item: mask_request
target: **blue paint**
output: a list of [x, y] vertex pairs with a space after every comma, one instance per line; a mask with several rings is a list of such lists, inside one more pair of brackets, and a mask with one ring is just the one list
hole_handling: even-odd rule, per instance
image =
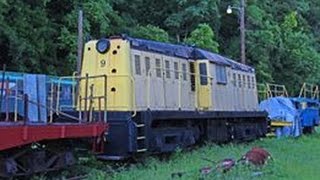
[[28, 118], [29, 122], [34, 123], [46, 123], [47, 121], [47, 109], [38, 105], [39, 104], [40, 104], [45, 107], [47, 99], [46, 84], [46, 79], [45, 75], [24, 74], [23, 87], [23, 92], [28, 95], [28, 100], [30, 101], [28, 104]]
[[[299, 113], [299, 116], [301, 120], [301, 123], [302, 127], [311, 127], [318, 126], [319, 124], [320, 118], [319, 114], [320, 104], [317, 100], [308, 98], [291, 98], [291, 100], [295, 105]], [[301, 104], [305, 104], [305, 108], [303, 105]]]
[[276, 129], [276, 134], [278, 137], [285, 136], [300, 136], [304, 128], [310, 127], [312, 128], [319, 125], [320, 118], [319, 111], [320, 105], [318, 101], [314, 99], [304, 98], [297, 98], [277, 97], [273, 97], [261, 102], [260, 105], [260, 109], [268, 112], [268, 116], [271, 121], [277, 121], [281, 120], [292, 123], [292, 127], [280, 127]]

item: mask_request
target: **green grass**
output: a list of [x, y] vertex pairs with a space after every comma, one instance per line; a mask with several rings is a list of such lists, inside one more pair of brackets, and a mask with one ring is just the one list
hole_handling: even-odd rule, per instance
[[[272, 138], [268, 138], [245, 144], [228, 144], [223, 146], [219, 146], [214, 144], [209, 144], [191, 151], [184, 151], [178, 150], [165, 160], [161, 160], [156, 156], [146, 158], [142, 163], [132, 164], [120, 170], [115, 171], [111, 166], [117, 166], [117, 165], [94, 160], [95, 159], [91, 158], [83, 164], [72, 168], [68, 171], [60, 172], [60, 176], [68, 177], [68, 174], [77, 174], [89, 173], [88, 179], [101, 179], [132, 180], [137, 179], [141, 180], [174, 179], [300, 179], [320, 179], [320, 132], [312, 135], [298, 138], [284, 138], [280, 139]], [[216, 162], [223, 159], [228, 158], [238, 159], [255, 145], [267, 149], [271, 154], [274, 160], [268, 162], [268, 164], [261, 168], [255, 168], [242, 165], [238, 165], [230, 171], [226, 173], [215, 171], [207, 175], [201, 175], [199, 169], [206, 166], [215, 167], [216, 164], [203, 160], [204, 157]], [[171, 173], [183, 172], [181, 178], [176, 177], [172, 179]], [[52, 179], [50, 178], [39, 178], [42, 179]]]
[[[315, 135], [301, 137], [297, 139], [291, 138], [275, 139], [266, 139], [260, 140], [247, 144], [239, 144], [235, 145], [231, 144], [222, 146], [218, 146], [213, 144], [209, 144], [191, 152], [175, 152], [169, 160], [161, 161], [156, 158], [149, 157], [144, 164], [145, 165], [139, 164], [131, 167], [128, 170], [112, 174], [112, 178], [121, 180], [132, 179], [146, 180], [153, 179], [320, 179], [320, 134], [313, 134]], [[253, 146], [259, 146], [265, 148], [271, 153], [273, 160], [263, 167], [258, 169], [248, 167], [243, 165], [239, 165], [227, 173], [213, 172], [206, 176], [200, 174], [199, 169], [205, 166], [215, 166], [215, 164], [201, 159], [204, 157], [217, 161], [227, 158], [239, 159], [244, 154]], [[171, 178], [171, 174], [175, 172], [186, 172], [181, 178]]]

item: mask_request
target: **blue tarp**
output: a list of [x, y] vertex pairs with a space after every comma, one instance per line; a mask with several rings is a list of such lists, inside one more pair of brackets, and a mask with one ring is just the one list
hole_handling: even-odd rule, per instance
[[181, 58], [189, 60], [190, 59], [195, 60], [199, 60], [206, 59], [214, 63], [222, 65], [229, 66], [234, 69], [242, 71], [254, 73], [255, 70], [252, 67], [242, 64], [230, 59], [215, 53], [210, 52], [196, 47], [193, 47], [185, 45], [180, 45], [161, 42], [129, 37], [125, 37], [130, 41], [132, 49], [137, 49], [139, 50], [158, 53]]
[[275, 120], [277, 121], [282, 120], [286, 122], [291, 122], [292, 126], [287, 127], [283, 127], [277, 128], [276, 133], [277, 137], [286, 136], [292, 136], [296, 137], [301, 135], [302, 131], [301, 125], [301, 121], [299, 116], [299, 112], [295, 107], [295, 106], [292, 101], [288, 98], [284, 97], [273, 97], [275, 98], [270, 98], [261, 102], [260, 105], [260, 109], [268, 112], [268, 116], [271, 121]]
[[[46, 76], [44, 75], [24, 74], [24, 93], [27, 94], [30, 101], [34, 103], [28, 103], [28, 118], [29, 122], [31, 122], [46, 123], [47, 119], [47, 112], [46, 108], [42, 107], [42, 106], [46, 106], [46, 100], [47, 96], [46, 89]], [[41, 106], [39, 106], [36, 104], [41, 104]]]
[[[12, 72], [5, 72], [5, 82], [8, 82], [10, 93], [8, 97], [6, 93], [6, 89], [4, 89], [2, 98], [0, 102], [1, 104], [0, 112], [5, 113], [5, 112], [14, 113], [17, 107], [17, 112], [22, 118], [24, 115], [24, 99], [15, 97], [22, 97], [25, 93], [32, 102], [28, 103], [28, 123], [46, 123], [47, 121], [49, 103], [50, 103], [47, 99], [48, 93], [50, 90], [51, 83], [54, 83], [56, 87], [60, 82], [60, 109], [63, 105], [64, 109], [66, 106], [71, 107], [73, 104], [72, 93], [72, 89], [76, 82], [68, 79], [64, 79], [62, 80], [58, 77], [44, 75], [38, 74], [31, 74]], [[1, 85], [2, 77], [0, 77], [0, 90], [1, 92]], [[53, 102], [53, 106], [56, 107], [56, 102]], [[41, 107], [40, 107], [35, 104], [41, 104]], [[4, 72], [0, 71], [0, 75]], [[42, 106], [48, 106], [46, 108]]]

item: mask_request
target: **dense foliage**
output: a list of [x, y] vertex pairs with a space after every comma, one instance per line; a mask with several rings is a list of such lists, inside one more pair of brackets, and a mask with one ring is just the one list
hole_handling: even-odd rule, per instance
[[[98, 0], [94, 1], [84, 0], [45, 0], [41, 1], [25, 0], [0, 0], [0, 62], [8, 65], [10, 70], [29, 72], [37, 72], [61, 75], [71, 74], [75, 70], [77, 33], [77, 13], [80, 8], [84, 10], [84, 19], [85, 39], [96, 38], [123, 33], [135, 36], [167, 42], [180, 43], [194, 45], [219, 53], [236, 60], [240, 58], [239, 43], [239, 32], [238, 15], [236, 11], [230, 15], [225, 13], [226, 7], [230, 4], [239, 6], [238, 0], [154, 0]], [[259, 82], [276, 82], [291, 87], [295, 87], [305, 81], [312, 83], [320, 83], [320, 46], [319, 42], [320, 28], [320, 0], [246, 0], [246, 26], [247, 62], [256, 68]]]

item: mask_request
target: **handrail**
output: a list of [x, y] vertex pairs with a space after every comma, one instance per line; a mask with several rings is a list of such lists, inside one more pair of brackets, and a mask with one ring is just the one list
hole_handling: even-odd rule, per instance
[[[85, 77], [77, 76], [68, 76], [60, 77], [58, 81], [58, 89], [57, 96], [58, 100], [57, 98], [57, 103], [56, 108], [60, 107], [59, 106], [60, 98], [60, 92], [59, 90], [61, 86], [61, 81], [64, 79], [73, 79], [73, 80], [75, 79], [80, 80], [88, 78], [88, 79], [93, 78], [91, 79], [100, 78], [105, 78], [105, 75], [98, 75], [94, 76], [89, 76]], [[73, 104], [74, 107], [77, 105]], [[73, 84], [72, 88], [74, 86]], [[74, 94], [73, 95], [74, 97]]]
[[[44, 108], [48, 110], [51, 110], [57, 113], [58, 112], [54, 109], [56, 108], [51, 108], [46, 106], [46, 105], [39, 103], [29, 99], [28, 97], [26, 101], [26, 99], [24, 96], [20, 95], [15, 94], [17, 95], [13, 96], [8, 96], [8, 98], [15, 98], [25, 101], [30, 102], [28, 103], [34, 104], [40, 107]], [[72, 116], [68, 114], [61, 112], [60, 113], [60, 114], [69, 118], [75, 120], [79, 121], [79, 119]], [[50, 123], [52, 123], [51, 121]]]
[[9, 104], [8, 98], [9, 100], [8, 96], [9, 97], [8, 95], [10, 94], [9, 84], [9, 80], [8, 78], [5, 82], [6, 90], [5, 89], [6, 97], [5, 95], [6, 99], [5, 107], [6, 109], [6, 117], [5, 121], [9, 121], [9, 106], [8, 102]]
[[257, 89], [259, 101], [270, 98], [277, 96], [280, 96], [289, 97], [287, 90], [285, 86], [285, 85], [276, 84], [270, 83], [257, 83]]
[[[76, 105], [76, 99], [79, 92], [76, 91], [76, 89], [79, 90], [79, 84], [78, 83], [80, 82], [77, 82], [75, 86], [77, 87], [75, 89], [73, 85], [72, 88], [72, 97], [73, 103], [72, 104], [73, 106]], [[79, 76], [78, 75], [78, 73], [76, 70], [74, 73], [73, 71], [72, 78], [73, 76], [72, 81], [74, 82], [75, 81], [75, 77]]]
[[[20, 104], [19, 104], [21, 99], [22, 100], [26, 101], [27, 100], [27, 103], [25, 103], [25, 112], [27, 107], [28, 103], [34, 104], [38, 107], [45, 108], [49, 114], [48, 114], [46, 122], [51, 123], [54, 121], [53, 118], [54, 113], [58, 115], [60, 114], [69, 118], [70, 119], [76, 120], [80, 122], [81, 118], [81, 115], [79, 115], [79, 118], [73, 116], [60, 111], [59, 106], [59, 104], [61, 93], [59, 90], [63, 79], [67, 79], [69, 77], [60, 77], [59, 79], [55, 78], [53, 78], [46, 82], [46, 84], [51, 83], [49, 86], [50, 90], [47, 95], [49, 97], [45, 104], [41, 103], [28, 99], [25, 100], [23, 95], [21, 95], [20, 90], [18, 86], [21, 80], [23, 83], [23, 80], [17, 79], [10, 80], [10, 83], [15, 83], [15, 84], [14, 88], [9, 88], [9, 78], [6, 82], [1, 89], [6, 92], [6, 96], [4, 97], [6, 100], [6, 117], [5, 121], [9, 121], [9, 113], [11, 108], [9, 109], [9, 102], [13, 101], [14, 104], [10, 107], [12, 107], [14, 111], [13, 114], [13, 121], [16, 122], [18, 121], [18, 114], [20, 113], [19, 108]], [[101, 75], [97, 76], [90, 76], [94, 78], [99, 78], [103, 77], [105, 79], [105, 83], [107, 82], [106, 77], [106, 75]], [[105, 110], [104, 112], [104, 116], [103, 117], [105, 123], [107, 119], [107, 114]], [[55, 98], [57, 94], [58, 103], [57, 101], [57, 107], [55, 107]], [[102, 97], [106, 97], [106, 90], [105, 92], [105, 96], [98, 97], [100, 102]], [[73, 90], [71, 95], [73, 96], [73, 101], [74, 99], [74, 93], [75, 91]], [[71, 88], [74, 88], [75, 84], [71, 84]], [[73, 76], [72, 78], [74, 81], [77, 77]], [[89, 120], [91, 123], [92, 119], [92, 115]], [[105, 107], [107, 107], [106, 102], [107, 102], [105, 99]], [[54, 92], [58, 89], [57, 93]], [[107, 85], [105, 85], [105, 88], [107, 88]], [[69, 87], [70, 83], [68, 83]], [[54, 85], [57, 84], [57, 86]], [[88, 100], [90, 100], [89, 97]]]
[[266, 84], [262, 83], [257, 83], [257, 89], [258, 97], [259, 101], [260, 101], [264, 100], [268, 98], [268, 92]]
[[[1, 91], [5, 92], [5, 96], [4, 94], [0, 101], [2, 103], [3, 101], [1, 100], [5, 99], [5, 117], [4, 121], [9, 121], [9, 99], [14, 98], [14, 106], [13, 104], [14, 112], [13, 121], [16, 122], [18, 121], [18, 100], [19, 100], [17, 96], [12, 96], [10, 95], [13, 91], [15, 95], [18, 95], [19, 90], [18, 89], [18, 79], [16, 79], [9, 80], [9, 77], [8, 77], [1, 86]], [[11, 89], [9, 84], [13, 81], [11, 80], [14, 80], [15, 85], [16, 85], [14, 89]], [[3, 109], [0, 109], [0, 113], [2, 110]]]
[[[92, 102], [93, 104], [92, 99], [97, 97], [93, 97], [93, 92], [89, 92], [92, 94], [92, 97], [89, 98], [87, 93], [89, 88], [88, 85], [88, 80], [91, 79], [103, 78], [104, 80], [104, 96], [103, 96], [105, 104], [104, 105], [104, 120], [102, 121], [106, 122], [107, 120], [107, 112], [106, 114], [107, 108], [107, 76], [105, 75], [99, 75], [89, 76], [87, 73], [85, 77], [78, 76], [74, 76], [76, 75], [74, 73], [73, 76], [68, 76], [60, 77], [57, 82], [58, 84], [58, 88], [56, 104], [56, 112], [60, 112], [59, 109], [59, 107], [69, 107], [76, 108], [75, 99], [78, 98], [75, 94], [76, 90], [74, 90], [74, 86], [76, 86], [76, 84], [72, 84], [72, 105], [70, 106], [60, 106], [60, 89], [62, 80], [67, 79], [72, 79], [72, 82], [76, 81], [75, 80], [79, 81], [85, 79], [86, 83], [86, 95], [83, 100], [83, 98], [81, 98], [79, 99], [79, 103], [81, 106], [81, 101], [84, 100], [85, 100], [85, 111], [83, 112], [87, 113], [87, 101], [89, 100], [91, 104]], [[92, 119], [92, 110], [89, 106], [89, 123]], [[79, 115], [79, 119], [82, 119], [81, 110], [80, 108]], [[78, 92], [80, 92], [80, 86], [78, 86]], [[93, 91], [92, 87], [91, 89], [90, 87], [90, 91]], [[85, 114], [85, 118], [87, 117]], [[99, 98], [101, 98], [100, 95]]]
[[[15, 110], [14, 115], [14, 122], [17, 122], [18, 114], [17, 115], [18, 107], [18, 99], [17, 97], [15, 99], [14, 110], [15, 108], [14, 112]], [[15, 82], [16, 84], [15, 93], [17, 96], [18, 93], [18, 80], [16, 80]]]
[[[106, 122], [107, 112], [106, 114], [107, 106], [107, 76], [108, 78], [119, 77], [125, 77], [129, 79], [131, 83], [132, 91], [133, 95], [132, 96], [132, 104], [131, 104], [133, 112], [132, 117], [136, 116], [137, 112], [136, 106], [135, 87], [135, 81], [133, 77], [129, 75], [104, 75], [106, 74], [100, 75], [96, 75], [90, 76], [87, 74], [86, 73], [86, 77], [76, 76], [70, 76], [60, 77], [58, 81], [58, 89], [60, 89], [62, 79], [73, 79], [73, 81], [78, 80], [80, 81], [81, 80], [85, 79], [86, 81], [86, 86], [85, 84], [87, 91], [89, 88], [89, 84], [87, 84], [88, 79], [93, 79], [104, 78], [105, 82], [104, 83], [104, 89], [105, 89], [103, 98], [104, 97], [105, 98], [104, 105], [104, 117]], [[85, 100], [85, 103], [84, 108], [87, 108], [86, 102], [89, 100], [89, 101], [93, 99], [98, 99], [102, 97], [100, 96], [96, 96], [98, 97], [92, 96], [94, 97], [88, 97], [88, 94], [87, 97], [80, 98], [79, 100], [79, 104], [81, 104], [81, 100]], [[56, 109], [59, 110], [59, 107], [63, 107], [59, 104], [60, 102], [60, 91], [58, 91], [57, 94], [57, 100]], [[77, 105], [73, 104], [71, 107], [73, 106], [74, 107]], [[78, 91], [80, 92], [80, 85]], [[76, 85], [75, 84], [71, 86], [73, 87]], [[89, 110], [90, 112], [90, 107]]]
[[287, 90], [285, 86], [285, 85], [274, 84], [270, 83], [266, 83], [267, 91], [268, 98], [276, 96], [280, 96], [289, 97]]
[[300, 98], [302, 97], [306, 98], [319, 99], [319, 87], [316, 85], [307, 83], [303, 83], [303, 85], [301, 89], [300, 90], [299, 96]]

